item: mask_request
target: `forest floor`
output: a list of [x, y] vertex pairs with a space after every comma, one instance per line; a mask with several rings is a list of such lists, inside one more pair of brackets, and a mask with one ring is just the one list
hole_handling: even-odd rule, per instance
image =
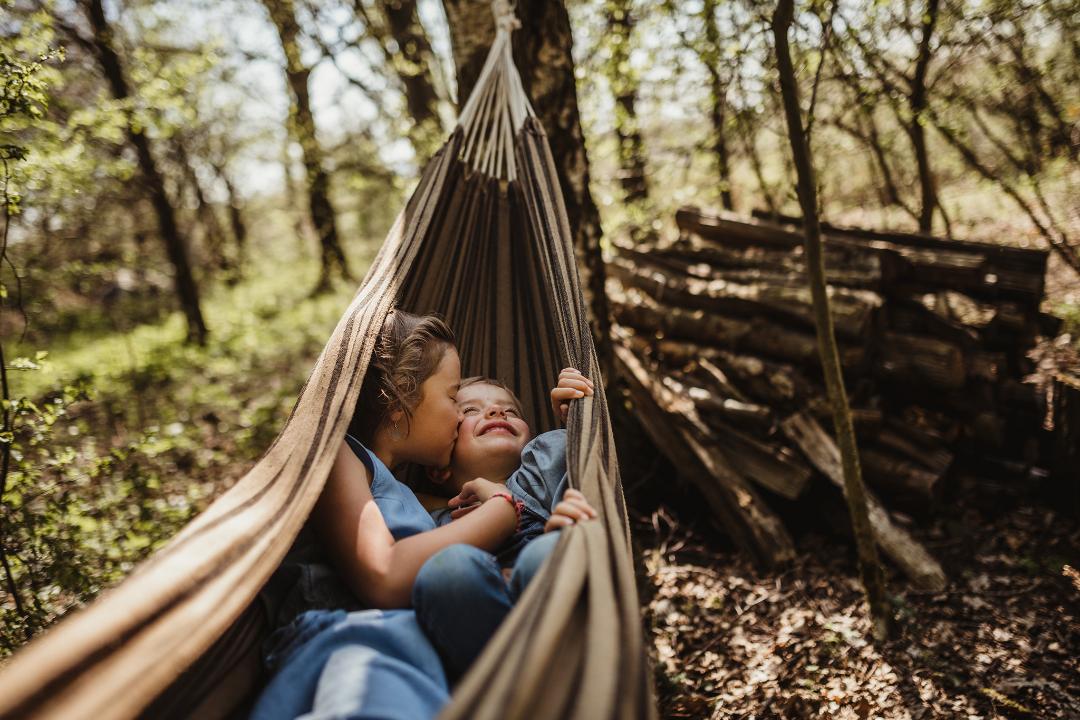
[[764, 718], [1080, 718], [1080, 524], [1036, 503], [1029, 494], [1010, 488], [1001, 496], [956, 504], [911, 529], [941, 561], [951, 581], [943, 593], [922, 593], [908, 589], [894, 572], [889, 581], [897, 620], [893, 639], [883, 644], [873, 643], [850, 543], [812, 533], [799, 538], [799, 556], [790, 566], [774, 572], [755, 570], [746, 556], [727, 548], [710, 524], [676, 517], [665, 506], [635, 520], [635, 537], [642, 553], [644, 620], [652, 635], [654, 671], [661, 717]]

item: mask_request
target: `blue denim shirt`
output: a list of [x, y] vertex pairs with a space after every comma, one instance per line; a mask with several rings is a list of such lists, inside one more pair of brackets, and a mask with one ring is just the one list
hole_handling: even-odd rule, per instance
[[[271, 629], [287, 625], [298, 613], [314, 609], [331, 609], [358, 610], [364, 607], [340, 577], [328, 553], [319, 541], [309, 517], [283, 561], [258, 595], [264, 606]], [[354, 437], [346, 435], [345, 440], [367, 469], [371, 478], [371, 493], [393, 537], [397, 540], [435, 528], [435, 522], [408, 487], [396, 479], [384, 463]]]
[[[520, 525], [514, 534], [496, 554], [502, 565], [512, 564], [517, 555], [527, 543], [543, 533], [544, 526], [551, 515], [554, 507], [561, 499], [568, 485], [566, 454], [567, 437], [565, 429], [559, 429], [540, 434], [534, 438], [523, 448], [520, 467], [506, 480], [506, 486], [513, 496], [525, 503]], [[440, 508], [431, 512], [431, 516], [440, 527], [451, 521], [449, 508]]]

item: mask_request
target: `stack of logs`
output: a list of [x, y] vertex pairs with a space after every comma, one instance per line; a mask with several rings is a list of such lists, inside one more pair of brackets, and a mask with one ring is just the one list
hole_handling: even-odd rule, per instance
[[[817, 476], [842, 487], [839, 454], [831, 434], [831, 411], [825, 397], [798, 221], [793, 218], [751, 221], [684, 208], [677, 213], [678, 240], [619, 244], [608, 268], [618, 370], [641, 422], [654, 441], [698, 488], [736, 542], [766, 564], [781, 562], [794, 554], [791, 537], [765, 498], [798, 499]], [[871, 521], [880, 547], [921, 588], [935, 590], [945, 585], [940, 565], [892, 518], [877, 495], [906, 510], [926, 508], [934, 501], [959, 449], [966, 447], [986, 453], [1016, 452], [1016, 437], [1031, 437], [1042, 417], [1038, 393], [1021, 381], [1030, 368], [1026, 355], [1047, 320], [1040, 312], [1047, 252], [899, 233], [882, 233], [825, 226], [826, 276], [866, 482], [871, 490]]]

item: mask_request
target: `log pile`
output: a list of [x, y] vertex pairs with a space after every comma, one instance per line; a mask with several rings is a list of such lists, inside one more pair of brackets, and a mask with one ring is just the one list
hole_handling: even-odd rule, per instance
[[[684, 207], [675, 215], [680, 234], [676, 240], [617, 244], [608, 269], [618, 370], [646, 430], [688, 479], [692, 480], [738, 544], [766, 564], [781, 562], [793, 554], [792, 540], [770, 503], [798, 500], [813, 481], [843, 485], [821, 373], [797, 220], [754, 221]], [[1017, 450], [1016, 438], [1036, 433], [1042, 416], [1038, 392], [1021, 381], [1031, 367], [1026, 355], [1047, 320], [1040, 312], [1047, 252], [898, 233], [882, 233], [825, 226], [826, 275], [865, 476], [872, 495], [871, 520], [881, 548], [920, 588], [939, 589], [945, 581], [939, 565], [892, 519], [883, 502], [910, 512], [931, 509], [956, 456], [966, 448], [1003, 455]]]

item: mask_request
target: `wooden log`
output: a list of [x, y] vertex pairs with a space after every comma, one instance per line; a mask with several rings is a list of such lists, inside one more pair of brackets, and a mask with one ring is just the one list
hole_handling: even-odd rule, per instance
[[700, 370], [699, 376], [704, 377], [711, 386], [719, 389], [720, 394], [726, 397], [730, 397], [743, 402], [748, 402], [748, 398], [727, 376], [722, 370], [706, 358], [699, 358], [697, 365]]
[[916, 463], [940, 478], [946, 474], [952, 465], [955, 455], [942, 444], [916, 440], [917, 434], [906, 430], [895, 419], [890, 418], [886, 427], [879, 432], [875, 439], [877, 444], [912, 462]]
[[[720, 278], [741, 282], [761, 281], [806, 286], [806, 270], [802, 246], [787, 250], [776, 250], [758, 247], [734, 249], [706, 242], [692, 234], [684, 234], [675, 242], [626, 244], [616, 241], [613, 245], [619, 255], [633, 262], [659, 262], [674, 270], [709, 279]], [[883, 264], [879, 253], [851, 252], [849, 247], [831, 248], [826, 258], [828, 264], [827, 279], [830, 284], [881, 291], [883, 285]]]
[[[732, 424], [719, 419], [714, 416], [706, 420], [710, 442], [721, 451], [726, 459], [744, 478], [784, 497], [793, 500], [800, 496], [811, 476], [811, 468], [784, 446], [755, 439]], [[703, 401], [715, 400], [705, 389], [689, 386], [669, 376], [662, 376], [661, 381], [665, 388], [677, 396], [691, 398], [699, 412], [709, 405]], [[765, 420], [771, 419], [767, 408], [762, 408], [766, 413]]]
[[861, 447], [860, 452], [860, 459], [869, 483], [878, 491], [917, 506], [929, 506], [936, 500], [940, 483], [941, 475], [899, 454], [879, 447]]
[[[978, 297], [1014, 299], [1037, 311], [1043, 295], [1049, 251], [1015, 247], [1002, 244], [939, 238], [923, 234], [867, 230], [821, 223], [828, 240], [853, 240], [874, 248], [891, 249], [901, 253], [912, 265], [911, 279], [918, 285], [940, 287], [968, 292]], [[802, 218], [754, 211], [754, 217], [766, 217], [790, 227], [801, 227]]]
[[[893, 523], [885, 508], [875, 496], [867, 491], [867, 502], [871, 524], [876, 542], [882, 550], [910, 579], [918, 589], [936, 592], [943, 590], [946, 584], [946, 577], [939, 563], [907, 532]], [[814, 419], [805, 413], [797, 413], [781, 421], [781, 427], [786, 436], [804, 453], [809, 461], [836, 486], [843, 489], [843, 481], [839, 450], [834, 441]]]
[[[683, 366], [687, 372], [693, 373], [707, 385], [715, 381], [719, 393], [744, 401], [761, 403], [773, 410], [806, 407], [823, 422], [832, 418], [831, 410], [824, 398], [822, 388], [811, 382], [796, 368], [788, 364], [765, 360], [761, 358], [683, 342], [667, 340], [655, 341], [638, 335], [626, 328], [616, 325], [615, 334], [642, 356], [649, 355], [670, 365]], [[876, 435], [883, 422], [883, 413], [879, 408], [856, 407], [851, 409], [853, 421], [858, 431]]]
[[804, 404], [821, 394], [821, 388], [808, 380], [804, 374], [789, 364], [765, 360], [752, 356], [719, 350], [710, 355], [698, 352], [698, 356], [706, 356], [749, 392], [751, 397], [776, 409], [783, 409], [793, 404]]
[[966, 350], [974, 350], [982, 347], [982, 339], [978, 329], [970, 327], [933, 311], [926, 306], [918, 295], [907, 294], [901, 297], [892, 295], [884, 306], [884, 325], [896, 332], [914, 335], [924, 335], [955, 344]]
[[887, 331], [882, 334], [878, 348], [876, 368], [883, 378], [903, 384], [927, 384], [937, 388], [958, 389], [964, 387], [967, 379], [967, 364], [962, 350], [955, 344], [929, 337]]
[[732, 398], [719, 397], [700, 387], [688, 386], [686, 389], [690, 398], [694, 401], [696, 406], [702, 414], [708, 414], [722, 418], [726, 421], [740, 426], [763, 430], [767, 430], [773, 423], [772, 413], [767, 406], [745, 402]]
[[[761, 315], [794, 321], [806, 328], [814, 329], [812, 307], [809, 289], [805, 287], [786, 287], [730, 282], [722, 279], [708, 280], [672, 274], [646, 264], [637, 264], [616, 256], [608, 266], [609, 275], [618, 279], [624, 284], [642, 289], [656, 300], [690, 309], [699, 309], [739, 315]], [[881, 305], [881, 297], [871, 291], [830, 287], [830, 299], [837, 332], [846, 337], [861, 339], [869, 333], [876, 311]]]
[[692, 426], [699, 422], [692, 400], [680, 398], [655, 381], [637, 356], [626, 345], [616, 342], [614, 346], [617, 372], [626, 381], [630, 395], [643, 426], [654, 442], [680, 470], [682, 477], [698, 489], [736, 544], [765, 566], [775, 566], [794, 558], [794, 544], [779, 518], [768, 507], [756, 492], [716, 449], [703, 442]]
[[924, 448], [939, 448], [951, 446], [960, 436], [960, 426], [955, 418], [916, 404], [907, 404], [889, 420], [889, 426], [893, 431], [903, 435]]
[[790, 251], [803, 245], [802, 235], [775, 224], [760, 222], [747, 222], [745, 218], [729, 212], [704, 212], [690, 205], [677, 210], [675, 218], [677, 225], [681, 231], [693, 233], [707, 240], [738, 248], [757, 246]]
[[749, 399], [776, 408], [784, 408], [792, 404], [804, 404], [821, 391], [806, 379], [797, 369], [788, 364], [764, 360], [760, 358], [681, 341], [665, 340], [652, 340], [637, 334], [623, 326], [614, 326], [613, 335], [620, 338], [640, 356], [650, 356], [659, 361], [674, 367], [689, 367], [705, 358], [720, 368], [743, 388]]
[[[821, 366], [815, 336], [812, 332], [790, 328], [767, 317], [759, 316], [736, 318], [700, 309], [689, 310], [659, 302], [639, 288], [623, 286], [613, 278], [608, 281], [608, 296], [616, 322], [632, 327], [645, 335], [690, 340], [707, 345], [745, 352], [813, 366]], [[865, 361], [865, 345], [845, 346], [842, 351], [842, 364], [846, 369], [861, 367]]]

